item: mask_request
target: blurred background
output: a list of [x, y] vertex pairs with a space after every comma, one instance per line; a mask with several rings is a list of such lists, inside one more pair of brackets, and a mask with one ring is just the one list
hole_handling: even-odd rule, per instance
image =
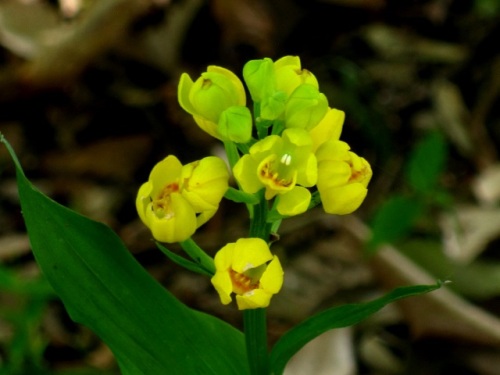
[[[112, 227], [149, 272], [187, 305], [211, 313], [241, 328], [241, 314], [233, 307], [222, 306], [206, 278], [184, 271], [167, 260], [155, 247], [149, 233], [136, 216], [134, 201], [138, 187], [146, 180], [153, 165], [169, 154], [176, 154], [184, 164], [209, 154], [222, 154], [219, 143], [201, 131], [180, 107], [176, 97], [178, 78], [183, 71], [195, 78], [211, 64], [223, 66], [240, 75], [244, 63], [250, 59], [299, 54], [303, 67], [314, 73], [331, 106], [347, 112], [342, 138], [371, 163], [374, 174], [366, 201], [357, 213], [343, 217], [326, 216], [320, 207], [283, 223], [279, 241], [273, 245], [286, 269], [285, 285], [269, 310], [269, 339], [271, 344], [292, 326], [326, 307], [374, 299], [395, 286], [451, 281], [435, 293], [391, 305], [356, 327], [328, 332], [307, 346], [288, 366], [286, 374], [384, 375], [399, 374], [431, 375], [500, 374], [500, 167], [498, 149], [500, 142], [500, 3], [496, 0], [211, 0], [1, 0], [0, 5], [0, 130], [14, 147], [29, 178], [46, 194], [75, 210]], [[67, 374], [110, 375], [119, 373], [110, 350], [88, 329], [72, 322], [34, 263], [19, 206], [13, 166], [5, 148], [0, 146], [0, 374]], [[196, 234], [196, 241], [211, 254], [226, 243], [246, 235], [248, 221], [245, 209], [224, 201], [217, 215]]]

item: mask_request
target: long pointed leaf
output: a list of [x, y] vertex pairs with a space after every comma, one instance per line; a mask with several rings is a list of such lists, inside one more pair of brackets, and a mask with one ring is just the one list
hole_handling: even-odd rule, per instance
[[10, 145], [2, 137], [16, 164], [17, 178], [22, 209], [33, 250], [37, 261], [48, 280], [64, 303], [72, 319], [86, 325], [102, 338], [114, 353], [124, 375], [197, 374], [248, 374], [243, 334], [228, 324], [212, 316], [189, 309], [156, 282], [140, 265], [126, 249], [117, 235], [107, 227], [82, 216], [56, 203], [34, 188], [27, 179]]
[[347, 327], [358, 323], [379, 310], [386, 305], [397, 300], [411, 296], [427, 293], [440, 287], [440, 284], [436, 285], [422, 285], [403, 287], [398, 288], [375, 300], [365, 303], [343, 305], [338, 307], [331, 308], [316, 315], [306, 320], [285, 333], [276, 344], [271, 353], [271, 364], [272, 374], [282, 374], [286, 364], [294, 354], [298, 352], [306, 343], [323, 333], [331, 329]]
[[177, 264], [186, 269], [196, 273], [211, 277], [213, 274], [209, 272], [199, 264], [189, 260], [176, 254], [161, 244], [157, 242], [156, 245], [162, 252], [165, 255], [172, 261]]

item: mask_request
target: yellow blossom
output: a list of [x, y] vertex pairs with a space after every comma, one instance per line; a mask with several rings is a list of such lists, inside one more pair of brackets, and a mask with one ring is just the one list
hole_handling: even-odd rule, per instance
[[285, 129], [281, 136], [271, 135], [257, 142], [250, 148], [249, 153], [243, 156], [236, 164], [233, 170], [234, 175], [243, 190], [248, 193], [254, 193], [265, 187], [265, 197], [268, 201], [277, 195], [281, 198], [277, 206], [278, 212], [283, 215], [296, 215], [306, 211], [310, 201], [311, 195], [307, 187], [312, 187], [317, 181], [317, 165], [316, 158], [312, 150], [312, 142], [308, 132], [303, 129]]
[[272, 295], [278, 293], [282, 286], [284, 273], [278, 258], [272, 255], [266, 242], [259, 238], [243, 238], [234, 243], [229, 243], [217, 252], [214, 259], [216, 272], [211, 281], [219, 295], [222, 304], [229, 304], [232, 300], [231, 294], [235, 293], [237, 305], [240, 310], [248, 309], [263, 308], [268, 306]]
[[150, 174], [149, 180], [140, 187], [136, 200], [136, 207], [140, 218], [145, 225], [149, 227], [156, 240], [169, 243], [183, 241], [189, 238], [196, 230], [200, 226], [212, 217], [215, 213], [221, 200], [227, 189], [229, 176], [227, 168], [223, 160], [216, 157], [207, 157], [195, 162], [183, 166], [175, 156], [170, 155], [155, 165]]
[[350, 151], [349, 145], [342, 141], [336, 140], [332, 140], [322, 144], [319, 148], [316, 154], [318, 162], [318, 174], [317, 187], [320, 194], [324, 210], [328, 213], [342, 215], [351, 213], [359, 207], [367, 195], [367, 187], [372, 175], [372, 171], [368, 162], [363, 158]]

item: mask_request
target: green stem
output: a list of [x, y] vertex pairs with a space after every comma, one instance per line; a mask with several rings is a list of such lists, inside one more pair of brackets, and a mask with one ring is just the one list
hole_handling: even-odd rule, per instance
[[233, 170], [234, 166], [238, 161], [240, 157], [239, 154], [238, 149], [235, 143], [230, 141], [225, 141], [224, 144], [225, 149], [228, 160], [231, 170]]
[[260, 308], [258, 309], [249, 309], [244, 311], [244, 326], [247, 351], [250, 369], [250, 374], [255, 375], [265, 375], [269, 374], [269, 355], [267, 345], [266, 308]]
[[212, 274], [215, 274], [215, 267], [213, 259], [207, 254], [198, 246], [192, 238], [190, 238], [180, 243], [181, 247], [186, 253], [191, 258], [205, 269]]
[[249, 233], [249, 237], [256, 238], [260, 238], [267, 242], [268, 242], [270, 233], [270, 228], [267, 222], [268, 209], [268, 204], [264, 196], [264, 190], [257, 193], [260, 199], [260, 202], [254, 206], [253, 216], [251, 220]]
[[242, 203], [251, 204], [251, 205], [259, 203], [259, 199], [256, 195], [248, 193], [245, 193], [244, 191], [229, 187], [224, 196], [225, 198], [238, 203]]
[[[269, 358], [267, 338], [266, 308], [260, 308], [258, 309], [250, 309], [244, 310], [244, 328], [250, 372], [253, 375], [265, 375], [269, 374]], [[268, 207], [268, 203], [265, 199], [263, 190], [258, 193], [260, 198], [260, 202], [254, 206], [253, 216], [251, 220], [249, 236], [253, 238], [261, 238], [268, 243], [270, 232], [270, 226], [267, 222]]]

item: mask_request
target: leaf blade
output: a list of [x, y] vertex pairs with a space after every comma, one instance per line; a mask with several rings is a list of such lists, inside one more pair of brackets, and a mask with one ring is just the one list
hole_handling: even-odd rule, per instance
[[358, 323], [379, 310], [389, 303], [408, 297], [423, 294], [437, 289], [441, 286], [439, 283], [435, 285], [420, 285], [403, 287], [397, 288], [381, 297], [375, 300], [366, 303], [348, 304], [328, 309], [308, 319], [286, 332], [278, 341], [272, 350], [270, 358], [271, 364], [272, 374], [282, 374], [286, 364], [292, 356], [296, 353], [308, 342], [323, 333], [331, 329], [347, 327]]
[[[117, 235], [103, 224], [90, 220], [58, 204], [34, 188], [26, 177], [14, 152], [3, 136], [0, 141], [5, 143], [15, 163], [21, 206], [35, 257], [44, 274], [65, 305], [72, 319], [88, 326], [108, 345], [115, 355], [124, 375], [189, 374], [248, 373], [244, 339], [242, 333], [221, 320], [206, 314], [189, 309], [155, 281], [139, 264], [127, 250]], [[177, 323], [173, 325], [169, 319]]]

